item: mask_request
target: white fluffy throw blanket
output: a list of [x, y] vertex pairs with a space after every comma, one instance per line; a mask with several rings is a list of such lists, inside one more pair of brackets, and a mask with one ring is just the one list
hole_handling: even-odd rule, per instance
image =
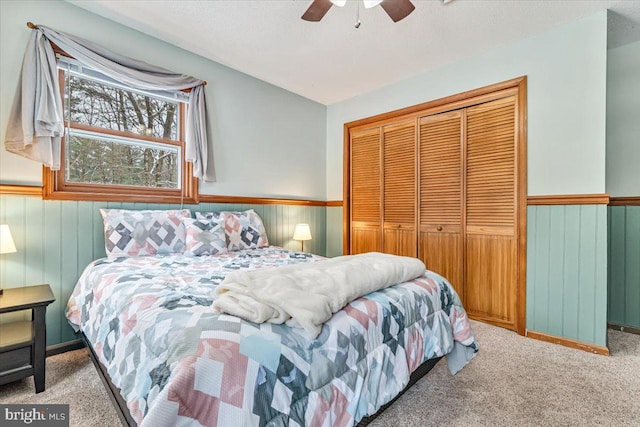
[[350, 256], [344, 256], [315, 262], [286, 266], [268, 270], [238, 271], [230, 273], [215, 291], [216, 295], [213, 306], [216, 312], [230, 314], [257, 323], [267, 322], [287, 324], [294, 327], [302, 327], [314, 337], [320, 333], [322, 325], [336, 312], [352, 301], [371, 292], [411, 280], [425, 273], [425, 265], [418, 259], [374, 252]]

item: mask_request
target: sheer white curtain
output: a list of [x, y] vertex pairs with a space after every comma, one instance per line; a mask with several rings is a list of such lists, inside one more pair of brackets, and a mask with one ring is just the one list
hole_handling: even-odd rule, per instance
[[55, 54], [50, 42], [54, 43], [80, 63], [132, 88], [148, 90], [179, 90], [190, 89], [188, 115], [186, 122], [186, 159], [193, 163], [194, 176], [206, 181], [215, 181], [213, 163], [208, 163], [208, 141], [204, 81], [190, 76], [179, 74], [118, 54], [84, 39], [42, 26], [33, 29], [24, 56], [21, 73], [4, 141], [7, 151], [38, 161], [55, 170], [60, 169], [60, 139], [64, 131], [63, 103], [60, 94]]

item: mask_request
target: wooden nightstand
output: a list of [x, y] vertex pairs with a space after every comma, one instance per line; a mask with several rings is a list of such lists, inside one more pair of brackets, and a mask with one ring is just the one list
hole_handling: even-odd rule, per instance
[[56, 300], [49, 285], [39, 285], [26, 287], [5, 289], [0, 296], [0, 314], [30, 309], [32, 310], [32, 321], [16, 322], [0, 325], [0, 385], [15, 381], [33, 375], [37, 394], [45, 390], [45, 373], [46, 327], [45, 321], [46, 307]]

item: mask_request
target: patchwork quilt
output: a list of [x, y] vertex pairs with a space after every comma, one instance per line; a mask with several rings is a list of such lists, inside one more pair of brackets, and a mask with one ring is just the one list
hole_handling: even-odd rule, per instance
[[323, 258], [272, 246], [208, 256], [190, 257], [179, 255], [101, 259], [90, 264], [80, 278], [68, 303], [67, 317], [76, 330], [82, 330], [126, 402], [133, 418], [142, 426], [350, 426], [376, 411], [400, 392], [408, 383], [411, 372], [428, 359], [447, 355], [450, 369], [455, 372], [467, 363], [478, 349], [465, 312], [457, 295], [445, 279], [431, 271], [417, 279], [369, 294], [352, 302], [327, 321], [317, 339], [310, 338], [304, 330], [270, 323], [256, 324], [228, 315], [213, 313], [211, 306], [215, 288], [229, 272], [241, 269], [263, 269], [304, 262], [314, 262]]

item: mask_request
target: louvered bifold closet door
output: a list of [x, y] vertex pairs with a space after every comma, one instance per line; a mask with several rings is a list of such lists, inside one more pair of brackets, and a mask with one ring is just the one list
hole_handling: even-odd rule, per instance
[[374, 251], [382, 251], [382, 210], [381, 205], [382, 201], [381, 182], [381, 128], [377, 128], [351, 132], [351, 190], [351, 224], [350, 253], [355, 254]]
[[462, 299], [463, 297], [463, 167], [463, 111], [454, 111], [421, 118], [419, 128], [419, 231], [418, 256], [424, 262], [428, 269], [437, 272], [449, 280]]
[[383, 247], [383, 252], [397, 255], [417, 257], [416, 220], [416, 118], [383, 126], [383, 218], [384, 222]]
[[465, 307], [470, 316], [515, 329], [515, 310], [517, 273], [516, 160], [516, 131], [515, 124], [516, 112], [515, 97], [509, 97], [468, 108], [466, 114], [466, 232]]

